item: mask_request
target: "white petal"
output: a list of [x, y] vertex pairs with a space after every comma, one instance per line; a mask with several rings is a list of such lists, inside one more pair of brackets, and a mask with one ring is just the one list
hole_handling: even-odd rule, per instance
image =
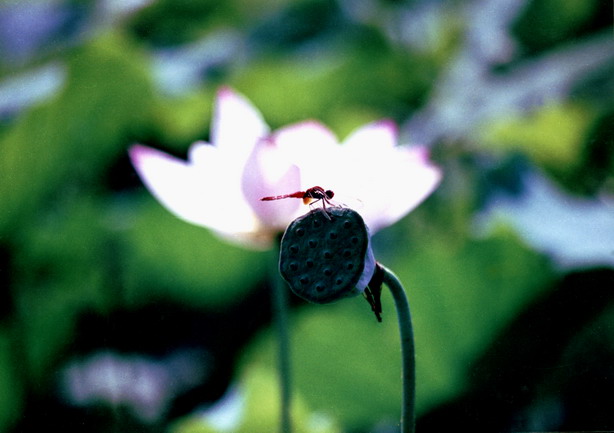
[[234, 152], [237, 157], [244, 160], [248, 157], [256, 143], [267, 135], [269, 130], [261, 114], [246, 98], [227, 87], [223, 87], [218, 91], [213, 117], [211, 135], [211, 142], [220, 150]]
[[380, 216], [374, 225], [374, 229], [393, 224], [417, 207], [434, 191], [441, 181], [442, 175], [441, 169], [430, 162], [427, 149], [423, 147], [409, 147], [403, 146], [396, 148], [390, 164], [401, 175], [392, 179], [387, 188], [390, 192], [390, 196], [398, 199], [391, 200], [386, 213]]
[[233, 179], [227, 175], [229, 162], [222, 158], [223, 154], [211, 146], [200, 145], [198, 164], [184, 161], [157, 150], [141, 145], [133, 145], [128, 152], [135, 168], [145, 185], [164, 207], [178, 217], [188, 222], [209, 228], [227, 235], [251, 233], [256, 230], [257, 222], [251, 209], [243, 198], [238, 184], [233, 186]]
[[389, 120], [380, 120], [366, 125], [356, 130], [345, 139], [343, 143], [344, 147], [354, 148], [358, 150], [362, 149], [364, 151], [372, 147], [376, 150], [384, 148], [392, 148], [397, 145], [398, 137], [398, 129], [395, 123]]
[[365, 151], [355, 152], [345, 152], [335, 171], [337, 178], [333, 181], [337, 200], [343, 202], [346, 196], [356, 196], [360, 203], [356, 210], [361, 214], [372, 233], [399, 220], [422, 202], [437, 186], [441, 177], [441, 170], [429, 162], [425, 148], [411, 148], [400, 146], [386, 150], [382, 149], [378, 152]]
[[273, 140], [262, 140], [255, 148], [246, 164], [242, 179], [242, 187], [246, 199], [262, 223], [266, 226], [283, 230], [292, 220], [300, 205], [300, 201], [295, 199], [287, 199], [272, 201], [260, 201], [263, 197], [280, 195], [300, 190], [300, 172], [298, 167], [292, 163], [277, 147]]
[[212, 144], [202, 141], [197, 141], [192, 144], [188, 150], [188, 160], [191, 164], [196, 165], [202, 166], [204, 167], [211, 163], [211, 159], [216, 157], [209, 156], [213, 153], [219, 153], [219, 150], [215, 149]]
[[330, 176], [330, 162], [336, 160], [339, 149], [337, 138], [327, 127], [316, 121], [306, 121], [283, 128], [275, 132], [271, 138], [288, 159], [301, 168], [301, 186], [302, 190], [318, 185], [327, 189], [332, 188], [327, 185]]

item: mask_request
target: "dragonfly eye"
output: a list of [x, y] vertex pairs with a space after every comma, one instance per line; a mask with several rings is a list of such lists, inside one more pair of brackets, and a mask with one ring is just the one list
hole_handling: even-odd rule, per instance
[[331, 190], [326, 190], [325, 193], [327, 199], [332, 199], [334, 196], [334, 192]]

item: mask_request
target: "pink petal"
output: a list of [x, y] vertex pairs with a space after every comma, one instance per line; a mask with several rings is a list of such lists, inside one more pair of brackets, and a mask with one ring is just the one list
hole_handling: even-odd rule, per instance
[[262, 223], [266, 226], [283, 230], [293, 219], [300, 205], [300, 201], [295, 199], [285, 199], [273, 201], [262, 201], [261, 198], [269, 196], [275, 196], [300, 190], [300, 169], [289, 161], [272, 140], [262, 140], [255, 148], [246, 164], [242, 179], [242, 187], [246, 199]]
[[252, 232], [256, 229], [257, 222], [253, 213], [242, 197], [238, 186], [232, 188], [232, 179], [227, 179], [224, 168], [229, 165], [222, 159], [216, 149], [211, 146], [202, 147], [199, 152], [208, 153], [207, 164], [195, 164], [178, 159], [163, 152], [141, 145], [134, 145], [129, 150], [129, 155], [134, 166], [141, 179], [148, 189], [164, 207], [176, 216], [188, 222], [228, 234]]
[[247, 158], [257, 141], [266, 136], [269, 130], [260, 112], [246, 98], [227, 87], [223, 87], [219, 91], [216, 100], [212, 124], [211, 141], [220, 150], [236, 152], [238, 158]]

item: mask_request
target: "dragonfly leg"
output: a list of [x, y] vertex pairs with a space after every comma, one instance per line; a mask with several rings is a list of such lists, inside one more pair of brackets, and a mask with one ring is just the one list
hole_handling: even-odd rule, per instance
[[319, 199], [318, 199], [309, 204], [310, 208], [313, 209], [313, 207], [312, 206], [320, 201], [322, 201], [322, 207], [319, 207], [318, 210], [322, 212], [323, 212], [324, 216], [330, 221], [331, 221], [331, 218], [326, 209], [326, 201], [321, 198]]

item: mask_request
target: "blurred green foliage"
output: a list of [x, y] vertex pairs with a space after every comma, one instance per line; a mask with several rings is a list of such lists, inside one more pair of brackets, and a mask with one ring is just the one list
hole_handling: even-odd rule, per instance
[[106, 35], [70, 53], [65, 60], [68, 74], [67, 83], [53, 99], [24, 113], [5, 133], [1, 142], [0, 170], [4, 180], [0, 185], [0, 193], [3, 198], [3, 207], [0, 216], [0, 231], [14, 229], [17, 223], [22, 224], [24, 219], [36, 214], [36, 209], [66, 193], [66, 189], [93, 188], [102, 181], [110, 165], [125, 149], [125, 139], [137, 133], [145, 120], [153, 97], [153, 90], [146, 69], [144, 59], [137, 48], [118, 35]]
[[232, 2], [218, 2], [209, 0], [196, 2], [188, 0], [161, 0], [146, 7], [130, 21], [129, 29], [139, 38], [157, 46], [170, 46], [188, 42], [203, 36], [204, 30], [209, 28], [217, 21], [224, 21], [224, 13]]
[[518, 118], [510, 117], [492, 124], [484, 132], [485, 136], [484, 141], [490, 144], [489, 149], [495, 149], [499, 146], [504, 152], [519, 151], [531, 158], [536, 164], [548, 170], [554, 174], [565, 175], [576, 169], [581, 162], [581, 158], [587, 135], [595, 120], [595, 111], [580, 104], [546, 104], [534, 113], [530, 113]]
[[[452, 241], [445, 233], [429, 232], [412, 238], [412, 248], [398, 249], [389, 264], [405, 283], [412, 311], [417, 355], [417, 387], [418, 409], [421, 413], [461, 392], [466, 386], [466, 372], [469, 366], [502, 328], [523, 308], [542, 294], [545, 282], [551, 278], [548, 264], [538, 255], [524, 246], [510, 234], [503, 233], [493, 238], [479, 241], [467, 239]], [[296, 317], [293, 331], [293, 362], [298, 390], [309, 401], [310, 406], [338, 418], [351, 429], [357, 429], [377, 418], [396, 420], [400, 415], [399, 401], [401, 397], [399, 337], [394, 306], [389, 295], [383, 294], [384, 321], [380, 325], [370, 313], [368, 305], [361, 297], [304, 311]], [[255, 352], [248, 351], [244, 361], [248, 366], [254, 363], [273, 365], [274, 337], [268, 334], [254, 345]]]
[[15, 348], [13, 344], [13, 340], [9, 330], [3, 329], [0, 332], [0, 407], [2, 407], [2, 411], [0, 411], [0, 429], [4, 430], [18, 419], [19, 414], [23, 407], [23, 400], [24, 394], [22, 385], [18, 378], [17, 368], [14, 362]]
[[[107, 318], [119, 310], [155, 304], [190, 306], [210, 318], [230, 314], [266, 283], [266, 255], [231, 246], [205, 229], [189, 225], [169, 214], [146, 192], [127, 160], [126, 149], [139, 141], [183, 156], [192, 141], [208, 139], [215, 90], [221, 82], [237, 88], [251, 99], [274, 129], [309, 117], [324, 121], [342, 138], [358, 125], [384, 117], [403, 122], [428, 103], [462, 43], [462, 19], [457, 2], [444, 2], [442, 33], [434, 35], [434, 49], [416, 48], [390, 36], [399, 29], [385, 27], [417, 3], [375, 1], [371, 19], [361, 21], [342, 9], [342, 2], [262, 0], [224, 2], [161, 0], [109, 23], [98, 23], [81, 37], [51, 48], [26, 64], [4, 73], [3, 79], [28, 67], [51, 60], [60, 62], [67, 75], [55, 94], [2, 120], [0, 132], [0, 302], [0, 431], [10, 431], [32, 416], [32, 401], [45, 396], [61, 402], [57, 373], [76, 354], [106, 341], [79, 346], [90, 337], [78, 326], [85, 315]], [[489, 187], [486, 160], [496, 168], [518, 155], [555, 178], [561, 187], [588, 186], [579, 192], [614, 191], [613, 100], [588, 90], [578, 99], [569, 96], [473, 126], [479, 133], [440, 140], [432, 151], [446, 174], [441, 188], [420, 209], [375, 237], [376, 253], [406, 283], [415, 324], [418, 371], [418, 410], [422, 414], [462, 394], [469, 385], [468, 370], [504, 328], [534, 301], [548, 295], [548, 288], [559, 274], [546, 257], [504, 227], [484, 239], [476, 236], [471, 228]], [[326, 306], [301, 305], [291, 315], [298, 432], [370, 431], [377, 423], [395, 424], [399, 414], [400, 391], [398, 338], [393, 304], [384, 294], [384, 324], [378, 324], [360, 297]], [[234, 326], [257, 334], [242, 341], [224, 341], [241, 355], [239, 365], [229, 373], [247, 401], [238, 432], [270, 432], [276, 427], [277, 392], [274, 368], [274, 339], [268, 326], [257, 329], [238, 312]], [[513, 34], [521, 47], [516, 61], [567, 45], [604, 27], [599, 0], [556, 1], [534, 0], [512, 24]], [[172, 94], [159, 83], [154, 62], [161, 51], [182, 47], [230, 28], [242, 40], [213, 71], [202, 71], [199, 83], [183, 93]], [[218, 432], [197, 416], [171, 420], [175, 433]], [[201, 331], [223, 339], [227, 330], [214, 328]], [[613, 334], [604, 318], [599, 331], [611, 339]], [[268, 311], [268, 305], [254, 303], [252, 310]], [[573, 344], [586, 344], [585, 333]], [[502, 75], [514, 62], [499, 69]]]
[[263, 254], [245, 250], [217, 239], [207, 230], [187, 224], [171, 215], [150, 197], [147, 203], [137, 207], [137, 213], [131, 216], [133, 220], [131, 226], [122, 237], [123, 265], [129, 278], [125, 290], [126, 301], [130, 303], [146, 303], [160, 298], [164, 300], [199, 305], [209, 308], [219, 308], [229, 302], [235, 302], [252, 289], [254, 284], [264, 279], [265, 267], [263, 260]]
[[[245, 404], [231, 423], [232, 432], [242, 433], [274, 431], [278, 429], [278, 389], [276, 375], [268, 368], [250, 367], [245, 370], [239, 381], [239, 390], [243, 393], [234, 398], [245, 400]], [[304, 401], [296, 397], [293, 402], [294, 409], [293, 414], [297, 433], [335, 433], [341, 431], [332, 418], [309, 410]], [[191, 417], [177, 423], [171, 431], [179, 433], [214, 433], [229, 428], [226, 424], [220, 426], [220, 421], [216, 422], [202, 417]]]
[[607, 5], [601, 0], [568, 0], [563, 3], [553, 0], [534, 0], [529, 3], [525, 12], [515, 24], [513, 30], [515, 34], [522, 42], [524, 47], [529, 53], [533, 53], [545, 50], [576, 36], [590, 29], [595, 19], [605, 18]]

